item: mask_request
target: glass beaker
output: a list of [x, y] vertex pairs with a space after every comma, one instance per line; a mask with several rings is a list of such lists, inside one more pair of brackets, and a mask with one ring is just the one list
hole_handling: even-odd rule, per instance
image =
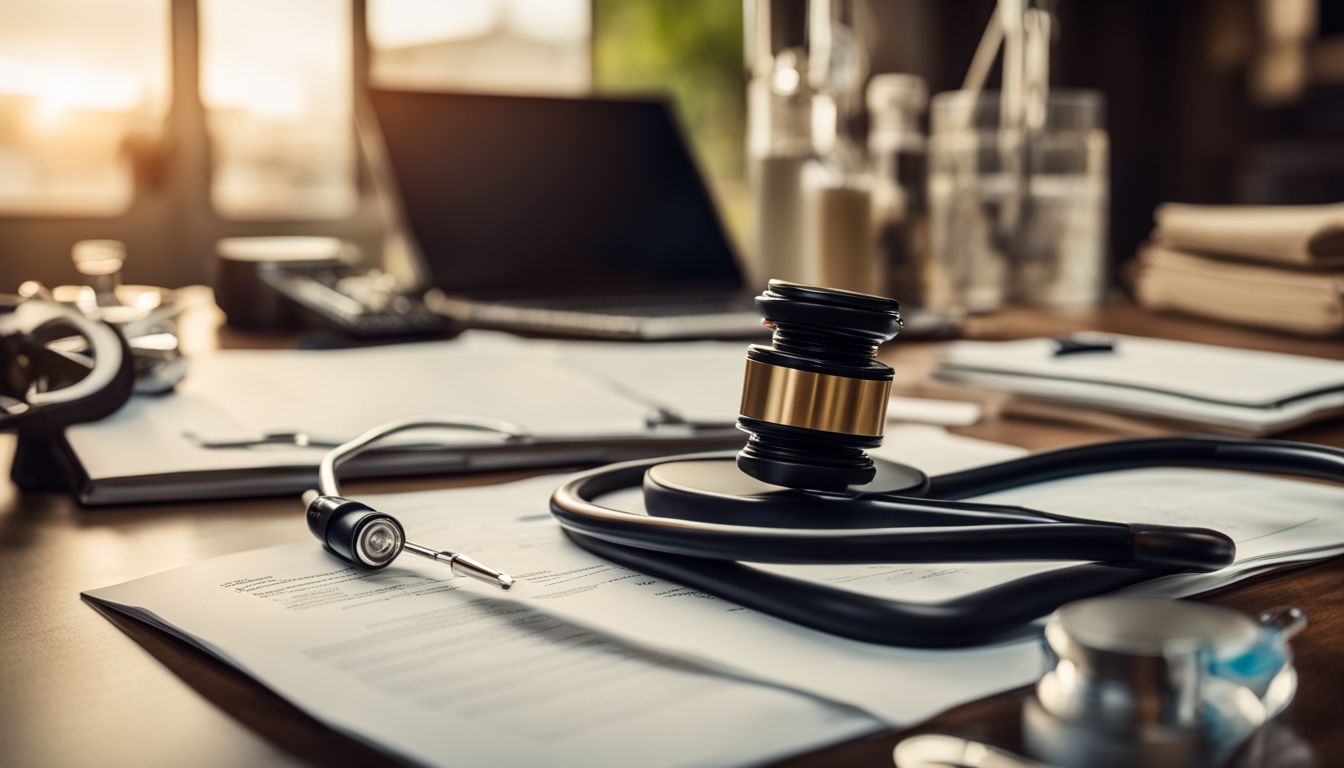
[[931, 260], [929, 307], [953, 311], [988, 312], [1008, 303], [1056, 309], [1082, 309], [1098, 306], [1105, 290], [1108, 193], [1108, 138], [1104, 128], [1104, 101], [1100, 92], [1081, 90], [1052, 90], [1034, 125], [1002, 126], [998, 91], [939, 93], [932, 101], [928, 183]]

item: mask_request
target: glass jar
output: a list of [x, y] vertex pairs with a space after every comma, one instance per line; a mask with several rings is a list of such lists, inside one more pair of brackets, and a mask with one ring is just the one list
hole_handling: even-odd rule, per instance
[[931, 257], [928, 304], [933, 308], [982, 312], [993, 311], [1007, 302], [1051, 309], [1083, 309], [1098, 306], [1105, 290], [1108, 193], [1108, 138], [1104, 128], [1104, 100], [1098, 91], [1051, 90], [1034, 127], [1001, 125], [999, 93], [957, 91], [938, 94], [932, 101], [928, 184]]

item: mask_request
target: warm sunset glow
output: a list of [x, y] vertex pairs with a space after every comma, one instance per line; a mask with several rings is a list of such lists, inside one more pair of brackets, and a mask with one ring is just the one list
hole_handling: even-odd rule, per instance
[[70, 66], [53, 66], [0, 58], [0, 93], [28, 98], [30, 106], [30, 125], [37, 130], [54, 129], [74, 111], [85, 109], [113, 112], [130, 112], [144, 104], [146, 95], [144, 82], [128, 73]]
[[0, 213], [117, 213], [128, 205], [134, 190], [121, 145], [128, 131], [149, 132], [157, 130], [168, 105], [168, 3], [164, 0], [0, 0]]

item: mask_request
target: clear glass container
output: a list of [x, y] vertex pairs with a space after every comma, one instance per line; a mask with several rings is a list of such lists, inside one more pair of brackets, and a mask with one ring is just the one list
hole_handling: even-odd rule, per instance
[[1001, 126], [999, 93], [958, 91], [939, 94], [932, 101], [928, 183], [930, 256], [929, 307], [976, 312], [994, 311], [1006, 302], [1055, 309], [1083, 309], [1097, 306], [1104, 297], [1108, 216], [1108, 147], [1102, 94], [1092, 90], [1052, 90], [1034, 128]]

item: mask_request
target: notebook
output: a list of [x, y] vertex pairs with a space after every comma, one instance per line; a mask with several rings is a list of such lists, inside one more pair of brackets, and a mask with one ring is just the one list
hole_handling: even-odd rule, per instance
[[1110, 341], [1110, 351], [1087, 351], [1061, 355], [1059, 339], [1037, 338], [1013, 341], [960, 341], [949, 346], [938, 365], [937, 376], [946, 381], [1008, 393], [1024, 399], [1158, 418], [1191, 428], [1233, 434], [1270, 435], [1313, 420], [1344, 413], [1344, 361], [1222, 347], [1188, 342], [1088, 333], [1087, 337]]

